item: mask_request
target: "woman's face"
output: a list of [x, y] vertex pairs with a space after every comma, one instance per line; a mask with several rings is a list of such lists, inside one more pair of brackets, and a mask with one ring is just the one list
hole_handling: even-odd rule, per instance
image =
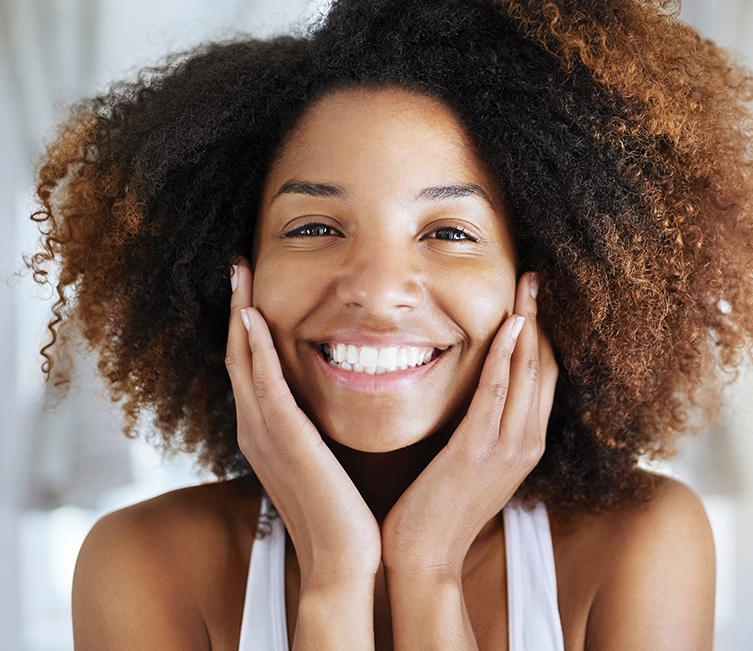
[[254, 302], [269, 324], [286, 379], [299, 404], [322, 431], [341, 444], [363, 451], [384, 452], [410, 445], [458, 420], [472, 398], [491, 339], [513, 308], [516, 279], [515, 252], [499, 196], [456, 118], [440, 102], [405, 91], [356, 89], [335, 92], [312, 106], [289, 136], [265, 184], [255, 244]]

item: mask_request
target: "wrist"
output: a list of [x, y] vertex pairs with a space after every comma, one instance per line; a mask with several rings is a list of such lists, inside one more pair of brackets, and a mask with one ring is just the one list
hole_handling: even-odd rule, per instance
[[393, 633], [396, 651], [447, 648], [477, 651], [477, 646], [466, 608], [460, 576], [443, 571], [394, 573], [387, 577], [387, 584], [392, 616]]
[[412, 554], [401, 553], [398, 557], [385, 555], [383, 562], [385, 575], [396, 584], [411, 584], [433, 586], [439, 586], [447, 584], [459, 584], [461, 579], [464, 555], [432, 554], [424, 549], [420, 553]]
[[376, 580], [377, 571], [369, 566], [355, 565], [351, 563], [345, 565], [326, 562], [318, 562], [316, 563], [300, 565], [301, 585], [301, 593], [306, 593], [313, 596], [325, 598], [335, 598], [341, 594], [352, 592], [361, 593], [373, 592]]
[[373, 628], [374, 582], [352, 580], [343, 584], [313, 585], [302, 585], [299, 599], [294, 648], [297, 651], [304, 649], [373, 649]]

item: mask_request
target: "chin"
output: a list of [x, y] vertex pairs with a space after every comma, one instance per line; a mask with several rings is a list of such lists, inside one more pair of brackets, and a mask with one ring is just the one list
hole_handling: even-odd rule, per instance
[[425, 439], [440, 426], [434, 419], [420, 419], [415, 417], [387, 418], [371, 414], [351, 419], [338, 419], [337, 423], [329, 422], [321, 427], [320, 431], [339, 444], [360, 452], [375, 453], [383, 453], [395, 451], [415, 444]]

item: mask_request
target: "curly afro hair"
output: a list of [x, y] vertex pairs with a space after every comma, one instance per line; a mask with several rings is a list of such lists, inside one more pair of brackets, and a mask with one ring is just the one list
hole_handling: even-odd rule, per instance
[[51, 263], [59, 272], [44, 368], [49, 375], [60, 327], [71, 321], [100, 355], [99, 367], [115, 398], [124, 398], [127, 434], [133, 433], [140, 413], [153, 412], [155, 426], [169, 446], [198, 452], [200, 461], [221, 478], [251, 472], [237, 445], [233, 393], [223, 364], [230, 304], [229, 264], [240, 253], [250, 253], [263, 180], [284, 137], [311, 103], [335, 89], [362, 85], [406, 87], [441, 100], [460, 118], [506, 198], [522, 270], [536, 271], [541, 278], [540, 307], [555, 347], [560, 373], [544, 456], [519, 490], [523, 497], [545, 501], [551, 507], [601, 509], [646, 492], [635, 466], [641, 455], [668, 455], [678, 434], [691, 429], [689, 414], [708, 403], [702, 381], [716, 367], [733, 371], [750, 347], [753, 324], [750, 117], [745, 105], [752, 85], [723, 51], [678, 20], [672, 3], [639, 0], [336, 0], [326, 17], [305, 36], [213, 44], [199, 48], [75, 108], [42, 159], [38, 189], [41, 248], [31, 261], [38, 282], [48, 281]]

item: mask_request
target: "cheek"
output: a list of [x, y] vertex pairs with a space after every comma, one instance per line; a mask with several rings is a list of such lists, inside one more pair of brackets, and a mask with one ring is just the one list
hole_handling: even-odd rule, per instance
[[486, 350], [503, 322], [513, 313], [516, 287], [515, 274], [506, 268], [504, 273], [497, 272], [490, 274], [485, 274], [471, 282], [467, 278], [454, 284], [455, 290], [453, 296], [455, 320], [463, 329], [471, 348]]
[[283, 359], [293, 352], [296, 328], [322, 303], [327, 281], [317, 270], [315, 265], [290, 260], [282, 256], [259, 257], [254, 273], [253, 294], [253, 304], [263, 315], [270, 329], [275, 345]]
[[289, 265], [282, 264], [278, 261], [261, 258], [257, 262], [254, 274], [253, 291], [253, 306], [259, 310], [266, 320], [276, 346], [280, 350], [282, 344], [290, 339], [286, 336], [300, 319], [302, 297], [308, 294], [300, 286], [300, 280]]

